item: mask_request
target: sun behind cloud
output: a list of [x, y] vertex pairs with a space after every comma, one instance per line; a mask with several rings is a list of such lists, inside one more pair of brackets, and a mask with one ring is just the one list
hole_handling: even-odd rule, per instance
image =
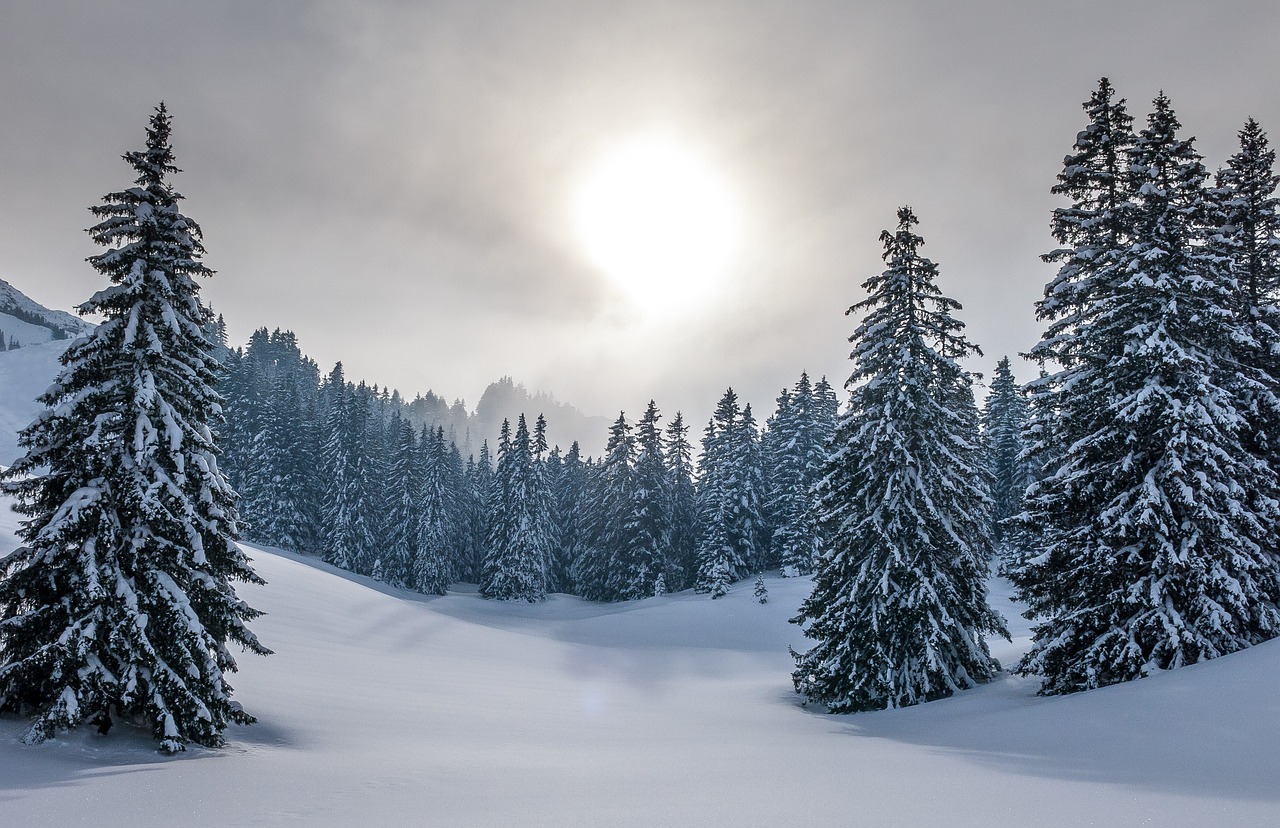
[[719, 288], [740, 245], [742, 234], [741, 208], [731, 185], [707, 159], [673, 135], [656, 132], [634, 136], [601, 152], [588, 166], [571, 197], [572, 223], [586, 258], [619, 288], [631, 303], [651, 314], [675, 315]]

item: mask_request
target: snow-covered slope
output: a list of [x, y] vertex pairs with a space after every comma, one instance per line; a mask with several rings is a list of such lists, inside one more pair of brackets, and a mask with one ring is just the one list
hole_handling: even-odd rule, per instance
[[0, 328], [9, 336], [16, 337], [22, 345], [44, 342], [49, 340], [74, 338], [91, 330], [93, 325], [65, 311], [50, 310], [31, 299], [4, 280], [0, 279]]
[[17, 444], [17, 432], [31, 422], [42, 408], [34, 400], [51, 385], [59, 370], [59, 358], [71, 340], [55, 340], [25, 346], [15, 350], [0, 352], [0, 466], [10, 465], [19, 455]]
[[[271, 613], [254, 627], [276, 656], [242, 658], [235, 691], [260, 724], [230, 731], [230, 746], [164, 760], [149, 740], [119, 725], [105, 739], [88, 730], [33, 748], [18, 744], [23, 722], [0, 718], [0, 823], [8, 825], [771, 825], [1280, 825], [1274, 754], [1280, 739], [1280, 708], [1273, 699], [1280, 676], [1280, 642], [1125, 686], [1064, 698], [1036, 698], [1034, 681], [1009, 677], [956, 698], [898, 711], [837, 718], [802, 710], [790, 690], [787, 645], [803, 646], [798, 630], [786, 622], [809, 586], [807, 580], [769, 579], [770, 604], [754, 604], [749, 581], [717, 602], [687, 593], [617, 605], [594, 605], [560, 595], [541, 605], [503, 605], [466, 592], [427, 598], [384, 587], [294, 555], [254, 550], [257, 566], [270, 585], [242, 591], [253, 604]], [[12, 547], [15, 518], [0, 505], [0, 551]], [[1025, 644], [1022, 638], [997, 654], [1010, 661]]]

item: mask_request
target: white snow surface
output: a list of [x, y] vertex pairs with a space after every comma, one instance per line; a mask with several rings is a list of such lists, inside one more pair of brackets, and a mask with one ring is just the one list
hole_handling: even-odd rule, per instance
[[[1066, 697], [1036, 698], [1036, 680], [1008, 676], [954, 698], [902, 710], [837, 717], [802, 709], [790, 689], [788, 645], [806, 645], [788, 618], [811, 586], [808, 579], [766, 578], [771, 602], [757, 604], [748, 580], [717, 601], [689, 592], [610, 606], [557, 595], [538, 605], [484, 601], [470, 589], [435, 598], [396, 590], [297, 555], [250, 549], [267, 586], [241, 589], [251, 604], [270, 613], [252, 626], [275, 656], [241, 656], [235, 695], [260, 723], [230, 729], [228, 747], [162, 758], [151, 738], [120, 723], [104, 738], [88, 727], [31, 748], [18, 742], [26, 725], [16, 717], [0, 718], [0, 824], [9, 825], [685, 825], [1010, 825], [1280, 825], [1275, 746], [1280, 743], [1280, 642], [1122, 686]], [[1015, 626], [1015, 642], [994, 648], [1008, 664], [1027, 646], [1026, 628], [1012, 611], [1003, 582], [994, 582], [995, 601]], [[0, 553], [12, 549], [17, 518], [0, 502]]]
[[60, 370], [59, 358], [70, 344], [71, 340], [56, 340], [37, 344], [26, 345], [16, 350], [0, 351], [0, 466], [10, 466], [21, 454], [17, 444], [17, 432], [34, 420], [42, 408], [35, 400], [50, 387]]

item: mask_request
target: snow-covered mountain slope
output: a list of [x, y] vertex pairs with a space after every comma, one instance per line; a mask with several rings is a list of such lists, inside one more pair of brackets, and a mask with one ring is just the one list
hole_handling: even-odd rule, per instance
[[17, 444], [17, 432], [31, 422], [42, 408], [34, 399], [46, 390], [56, 377], [60, 367], [58, 359], [72, 340], [56, 340], [25, 346], [15, 350], [0, 352], [0, 466], [10, 465], [20, 454]]
[[[560, 595], [541, 605], [488, 603], [469, 591], [431, 598], [394, 590], [294, 555], [254, 550], [253, 557], [269, 585], [241, 590], [252, 604], [270, 613], [253, 625], [275, 656], [244, 656], [232, 684], [259, 724], [230, 730], [230, 746], [162, 760], [150, 740], [119, 725], [105, 738], [88, 729], [33, 748], [18, 743], [25, 724], [12, 717], [0, 719], [0, 822], [7, 825], [654, 825], [1279, 825], [1280, 787], [1276, 785], [1274, 751], [1280, 737], [1280, 708], [1273, 699], [1280, 676], [1280, 642], [1135, 683], [1065, 698], [1037, 698], [1035, 680], [1008, 677], [955, 698], [903, 710], [838, 718], [801, 709], [790, 689], [788, 645], [805, 645], [797, 629], [786, 621], [810, 586], [807, 579], [769, 579], [770, 604], [755, 604], [748, 581], [719, 601], [688, 593], [616, 605], [595, 605]], [[0, 552], [12, 547], [16, 519], [0, 503]], [[1026, 644], [1024, 627], [1014, 645], [1002, 644], [998, 656], [1011, 661]]]
[[22, 345], [34, 344], [55, 339], [72, 339], [87, 332], [93, 328], [92, 324], [64, 311], [51, 310], [32, 300], [9, 283], [0, 278], [0, 331], [4, 331], [7, 337], [17, 338]]

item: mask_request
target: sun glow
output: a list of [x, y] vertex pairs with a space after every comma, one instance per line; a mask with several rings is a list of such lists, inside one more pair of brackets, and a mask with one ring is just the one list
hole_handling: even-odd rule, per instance
[[740, 242], [741, 222], [736, 198], [725, 180], [698, 154], [668, 135], [652, 134], [634, 138], [602, 154], [588, 170], [576, 190], [572, 204], [573, 223], [588, 260], [614, 282], [633, 304], [672, 315], [689, 307], [692, 300], [706, 296], [723, 280]]

